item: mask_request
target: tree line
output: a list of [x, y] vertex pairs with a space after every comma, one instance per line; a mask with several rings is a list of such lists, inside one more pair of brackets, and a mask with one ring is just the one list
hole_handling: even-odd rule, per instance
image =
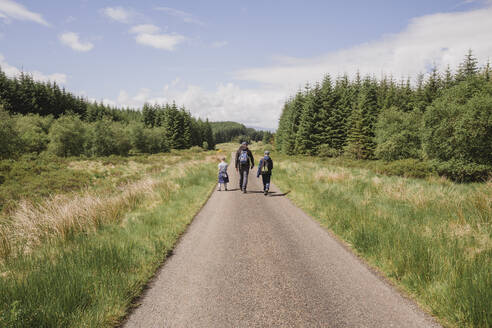
[[248, 128], [244, 125], [236, 122], [226, 121], [221, 122], [211, 122], [212, 129], [216, 143], [228, 142], [232, 141], [238, 143], [245, 141], [250, 143], [253, 141], [262, 141], [265, 143], [270, 143], [273, 138], [273, 134], [268, 131], [263, 131], [257, 130], [253, 128]]
[[425, 76], [421, 74], [417, 76], [416, 83], [412, 85], [409, 78], [397, 82], [392, 77], [385, 76], [378, 80], [373, 76], [361, 77], [359, 73], [351, 81], [346, 74], [333, 80], [330, 75], [326, 75], [321, 83], [309, 84], [286, 101], [280, 119], [275, 141], [278, 149], [287, 154], [299, 154], [332, 157], [345, 156], [357, 159], [381, 159], [387, 161], [414, 159], [429, 161], [442, 166], [448, 165], [458, 169], [489, 171], [492, 166], [492, 86], [490, 64], [479, 67], [478, 61], [470, 50], [454, 73], [449, 66], [443, 74], [435, 67]]
[[56, 83], [35, 81], [30, 75], [22, 73], [18, 77], [10, 78], [0, 68], [0, 158], [12, 158], [27, 153], [40, 153], [46, 151], [59, 156], [74, 156], [85, 155], [90, 156], [127, 155], [131, 152], [148, 153], [166, 152], [172, 149], [182, 149], [197, 146], [207, 149], [214, 149], [216, 144], [210, 122], [194, 118], [184, 107], [178, 108], [176, 104], [155, 105], [145, 104], [141, 110], [127, 108], [122, 109], [95, 102], [90, 102], [59, 87]]

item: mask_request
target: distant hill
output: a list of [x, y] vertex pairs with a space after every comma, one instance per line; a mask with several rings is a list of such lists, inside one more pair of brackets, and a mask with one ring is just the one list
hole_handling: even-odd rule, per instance
[[219, 122], [210, 122], [216, 143], [228, 142], [233, 141], [241, 141], [245, 140], [250, 141], [257, 141], [262, 140], [263, 136], [263, 131], [260, 131], [253, 128], [248, 128], [244, 125], [240, 123], [229, 121], [223, 121]]

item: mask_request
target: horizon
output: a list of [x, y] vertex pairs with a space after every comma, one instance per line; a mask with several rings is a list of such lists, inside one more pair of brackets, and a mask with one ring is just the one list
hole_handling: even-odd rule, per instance
[[144, 103], [175, 103], [185, 106], [193, 116], [214, 121], [234, 121], [256, 129], [275, 131], [284, 102], [306, 83], [320, 81], [326, 73], [334, 77], [347, 73], [351, 78], [358, 70], [363, 75], [391, 75], [397, 80], [409, 77], [413, 79], [420, 73], [427, 73], [434, 65], [442, 72], [448, 65], [455, 70], [470, 48], [482, 65], [492, 56], [492, 43], [488, 34], [492, 27], [492, 1], [469, 0], [461, 1], [442, 0], [429, 3], [422, 0], [411, 3], [394, 3], [353, 1], [335, 4], [316, 1], [300, 4], [291, 0], [278, 4], [256, 1], [245, 4], [238, 2], [216, 1], [209, 3], [166, 1], [152, 2], [108, 1], [103, 4], [89, 0], [66, 3], [58, 0], [47, 4], [34, 1], [0, 0], [0, 67], [11, 78], [23, 71], [42, 81], [55, 81], [76, 95], [117, 107], [141, 108]]

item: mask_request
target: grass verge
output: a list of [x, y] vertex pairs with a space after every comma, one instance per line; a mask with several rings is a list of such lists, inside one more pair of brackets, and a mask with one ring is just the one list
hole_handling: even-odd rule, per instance
[[[98, 221], [96, 229], [75, 230], [76, 233], [67, 233], [59, 238], [45, 238], [32, 249], [21, 256], [6, 257], [0, 264], [0, 327], [112, 327], [124, 316], [133, 299], [140, 294], [143, 287], [161, 263], [209, 195], [216, 176], [215, 164], [210, 161], [190, 161], [181, 168], [166, 169], [158, 168], [155, 178], [163, 183], [153, 184], [153, 191], [158, 197], [145, 198], [129, 213], [119, 212], [118, 219]], [[177, 170], [181, 170], [183, 174], [173, 174]]]
[[452, 327], [492, 327], [492, 242], [492, 183], [472, 184], [457, 184], [441, 178], [414, 179], [380, 175], [366, 169], [333, 165], [314, 158], [291, 157], [274, 155], [275, 166], [273, 180], [283, 191], [291, 191], [288, 196], [300, 207], [347, 242], [372, 265], [378, 267], [384, 274], [414, 297], [423, 307], [439, 318], [444, 325]]

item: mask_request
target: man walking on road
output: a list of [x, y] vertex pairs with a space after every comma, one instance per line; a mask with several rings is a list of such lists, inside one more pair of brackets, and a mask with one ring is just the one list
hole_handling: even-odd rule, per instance
[[240, 177], [239, 185], [241, 190], [246, 193], [248, 178], [249, 170], [254, 168], [254, 159], [252, 154], [248, 147], [247, 142], [243, 142], [237, 151], [235, 165], [236, 169], [239, 173]]

